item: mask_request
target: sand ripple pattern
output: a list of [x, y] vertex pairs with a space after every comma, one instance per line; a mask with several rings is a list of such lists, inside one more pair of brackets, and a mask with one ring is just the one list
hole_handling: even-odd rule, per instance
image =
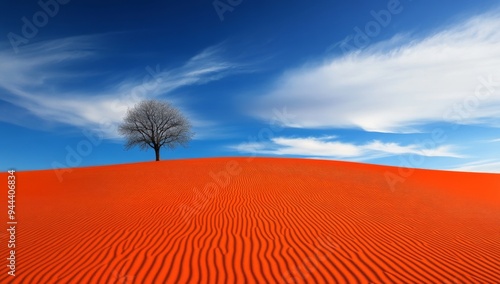
[[[417, 170], [394, 190], [389, 188], [384, 174], [388, 171], [398, 172], [394, 168], [343, 162], [291, 159], [248, 158], [222, 158], [170, 161], [75, 169], [60, 182], [53, 171], [18, 172], [17, 217], [17, 277], [10, 277], [4, 264], [0, 278], [2, 283], [500, 283], [500, 175], [458, 173]], [[2, 233], [1, 256], [8, 256], [6, 236]], [[1, 204], [7, 204], [6, 191], [0, 198]], [[228, 162], [234, 171], [227, 173]], [[1, 217], [4, 225], [6, 221], [6, 212]], [[7, 175], [0, 174], [2, 181]]]

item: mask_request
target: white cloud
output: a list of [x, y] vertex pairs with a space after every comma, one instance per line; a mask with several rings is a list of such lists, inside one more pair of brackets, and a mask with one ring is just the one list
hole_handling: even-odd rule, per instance
[[350, 157], [361, 156], [363, 150], [352, 144], [334, 141], [325, 141], [324, 139], [312, 138], [287, 138], [279, 137], [271, 140], [279, 147], [274, 152], [274, 154], [283, 155], [321, 156], [340, 157]]
[[453, 152], [453, 147], [449, 145], [444, 145], [433, 148], [427, 148], [422, 145], [413, 144], [407, 145], [401, 145], [397, 143], [386, 143], [375, 140], [371, 142], [363, 144], [357, 144], [339, 141], [335, 140], [331, 137], [313, 137], [301, 138], [275, 137], [269, 142], [253, 142], [243, 143], [230, 147], [233, 149], [245, 153], [276, 155], [291, 155], [311, 157], [332, 158], [359, 158], [366, 159], [407, 154], [413, 154], [421, 156], [434, 157], [446, 157], [461, 158], [461, 155]]
[[[291, 70], [285, 73], [268, 93], [261, 97], [253, 111], [254, 116], [269, 119], [269, 108], [284, 106], [295, 116], [287, 126], [308, 128], [343, 127], [361, 128], [368, 131], [391, 132], [411, 132], [418, 131], [418, 126], [430, 122], [448, 121], [454, 123], [482, 123], [499, 124], [500, 115], [500, 19], [496, 15], [482, 15], [447, 28], [421, 39], [398, 36], [393, 40], [375, 45], [369, 48], [327, 60], [323, 63]], [[400, 45], [396, 47], [394, 41]]]
[[[10, 50], [0, 50], [0, 91], [4, 100], [28, 111], [32, 114], [46, 120], [85, 128], [103, 131], [107, 138], [117, 138], [116, 124], [120, 122], [128, 109], [141, 99], [158, 97], [168, 94], [181, 87], [206, 83], [243, 70], [242, 66], [225, 60], [222, 55], [223, 45], [217, 45], [207, 48], [177, 68], [163, 69], [159, 66], [145, 66], [140, 76], [125, 78], [115, 84], [109, 84], [101, 89], [83, 84], [88, 74], [67, 70], [67, 66], [77, 66], [88, 60], [95, 60], [99, 58], [99, 36], [81, 36], [42, 42], [24, 47], [17, 55]], [[208, 122], [183, 107], [182, 99], [170, 98], [171, 102], [188, 114], [199, 137], [208, 135], [204, 130], [207, 124], [214, 126], [214, 122]], [[78, 79], [80, 75], [82, 80], [69, 88], [67, 81]]]
[[451, 168], [450, 170], [456, 171], [475, 172], [496, 173], [500, 173], [500, 160], [493, 160], [489, 159], [491, 160], [482, 160], [464, 164], [457, 167]]

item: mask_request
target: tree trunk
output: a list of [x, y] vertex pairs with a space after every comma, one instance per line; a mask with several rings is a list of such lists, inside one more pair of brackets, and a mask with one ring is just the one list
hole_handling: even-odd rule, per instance
[[160, 148], [154, 148], [156, 157], [156, 161], [160, 161]]

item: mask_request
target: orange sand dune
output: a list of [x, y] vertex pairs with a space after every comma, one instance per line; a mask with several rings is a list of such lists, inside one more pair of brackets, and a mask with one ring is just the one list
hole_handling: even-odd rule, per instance
[[[0, 283], [425, 283], [500, 283], [500, 175], [476, 174], [402, 169], [353, 163], [297, 159], [243, 158], [220, 158], [170, 161], [75, 169], [62, 174], [62, 183], [53, 170], [17, 173], [17, 218], [16, 277], [8, 276], [7, 259], [8, 255], [6, 230], [1, 235], [0, 251], [4, 263], [0, 277]], [[2, 209], [7, 207], [7, 188], [0, 194]], [[7, 209], [0, 216], [6, 228]], [[6, 174], [1, 174], [0, 179], [6, 183]]]

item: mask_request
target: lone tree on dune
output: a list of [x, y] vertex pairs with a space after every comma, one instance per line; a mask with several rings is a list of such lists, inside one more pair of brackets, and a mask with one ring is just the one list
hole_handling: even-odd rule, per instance
[[141, 149], [147, 149], [149, 146], [155, 150], [156, 161], [160, 161], [160, 148], [167, 147], [172, 149], [180, 145], [187, 146], [193, 135], [189, 121], [175, 108], [168, 103], [155, 100], [145, 100], [140, 102], [131, 109], [129, 109], [123, 122], [119, 126], [119, 133], [124, 136], [127, 140], [125, 147], [128, 149], [138, 145]]

